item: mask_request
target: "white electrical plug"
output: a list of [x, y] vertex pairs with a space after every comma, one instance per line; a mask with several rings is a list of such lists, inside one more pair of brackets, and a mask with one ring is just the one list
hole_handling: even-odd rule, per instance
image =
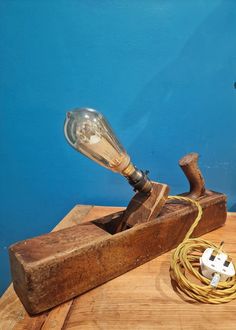
[[217, 286], [220, 281], [225, 281], [228, 280], [226, 279], [235, 275], [235, 269], [233, 264], [231, 260], [228, 256], [228, 255], [224, 253], [219, 250], [212, 248], [207, 248], [202, 255], [200, 259], [200, 263], [202, 275], [211, 280], [210, 286], [214, 287], [218, 287]]

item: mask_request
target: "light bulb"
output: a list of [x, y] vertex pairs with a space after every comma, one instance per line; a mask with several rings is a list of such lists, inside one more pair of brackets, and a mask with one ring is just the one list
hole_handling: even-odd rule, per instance
[[78, 151], [103, 166], [126, 177], [131, 185], [137, 190], [148, 193], [152, 187], [150, 180], [147, 178], [146, 174], [136, 168], [132, 163], [129, 156], [116, 137], [110, 126], [102, 114], [93, 109], [83, 108], [81, 109], [76, 109], [67, 113], [64, 128], [66, 138], [70, 145]]

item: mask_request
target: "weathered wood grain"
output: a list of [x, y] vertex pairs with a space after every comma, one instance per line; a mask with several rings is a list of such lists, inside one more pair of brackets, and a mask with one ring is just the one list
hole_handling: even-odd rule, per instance
[[[117, 330], [121, 329], [130, 330], [136, 329], [141, 330], [152, 330], [156, 329], [161, 330], [196, 330], [203, 329], [226, 330], [235, 330], [236, 320], [236, 300], [226, 304], [214, 305], [191, 302], [186, 298], [180, 297], [173, 289], [169, 275], [169, 271], [171, 252], [168, 252], [163, 255], [156, 258], [109, 282], [92, 290], [85, 294], [75, 298], [69, 314], [64, 325], [64, 329], [69, 330], [93, 330], [97, 329], [110, 330], [110, 329]], [[225, 226], [210, 233], [202, 237], [220, 244], [223, 239], [225, 243], [224, 249], [236, 260], [236, 214], [230, 214], [228, 218]]]
[[198, 166], [199, 153], [190, 153], [182, 157], [179, 161], [179, 165], [183, 171], [186, 176], [190, 186], [190, 190], [188, 194], [187, 194], [189, 198], [197, 198], [204, 195], [205, 193], [205, 182], [201, 172]]
[[[59, 309], [61, 317], [65, 315], [65, 310], [69, 308], [71, 304], [71, 300], [63, 304], [63, 309], [59, 306], [50, 311], [37, 316], [29, 316], [21, 302], [15, 292], [12, 283], [0, 299], [0, 330], [26, 330], [31, 329], [36, 330], [41, 328], [47, 318], [54, 319]], [[124, 209], [124, 207], [108, 207], [85, 205], [77, 205], [61, 220], [53, 230], [54, 231], [69, 227], [81, 223], [90, 221], [97, 218], [97, 214], [100, 218], [101, 217]], [[56, 322], [54, 322], [55, 327], [52, 329], [56, 330], [62, 329], [56, 326]]]
[[[40, 329], [34, 326], [35, 322], [43, 317], [40, 327], [44, 324], [44, 330], [75, 329], [115, 329], [151, 329], [170, 330], [174, 329], [197, 330], [212, 327], [216, 330], [234, 330], [236, 322], [236, 301], [216, 306], [197, 303], [189, 303], [180, 298], [174, 291], [171, 285], [169, 274], [170, 252], [169, 252], [129, 272], [74, 299], [69, 313], [65, 313], [65, 309], [61, 309], [62, 305], [71, 304], [72, 300], [51, 310], [47, 317], [47, 313], [33, 317], [28, 316], [11, 285], [0, 300], [0, 330]], [[236, 213], [228, 213], [228, 218], [225, 226], [206, 235], [203, 237], [216, 242], [225, 241], [225, 248], [236, 260]], [[99, 217], [119, 210], [103, 207], [104, 214], [100, 214], [103, 208], [99, 208]], [[45, 322], [51, 314], [50, 322]], [[96, 219], [96, 206], [93, 210]]]
[[[91, 289], [138, 266], [167, 251], [178, 245], [182, 240], [196, 216], [196, 210], [190, 205], [171, 201], [164, 206], [160, 215], [155, 219], [146, 223], [139, 224], [128, 230], [112, 235], [90, 222], [20, 242], [13, 245], [9, 248], [14, 287], [18, 295], [29, 313], [34, 314], [44, 311]], [[193, 235], [199, 236], [224, 224], [226, 217], [226, 197], [221, 194], [210, 192], [199, 199], [203, 209], [202, 219]]]
[[152, 182], [152, 189], [150, 194], [148, 195], [141, 192], [137, 192], [133, 197], [129, 203], [116, 230], [116, 232], [122, 231], [130, 227], [132, 227], [138, 224], [144, 223], [156, 218], [160, 212], [167, 199], [169, 191], [168, 185], [154, 182]]

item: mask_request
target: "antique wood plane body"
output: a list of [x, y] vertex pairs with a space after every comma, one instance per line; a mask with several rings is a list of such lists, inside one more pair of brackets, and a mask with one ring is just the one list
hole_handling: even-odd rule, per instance
[[[192, 205], [167, 200], [169, 190], [167, 184], [153, 183], [152, 193], [146, 197], [141, 193], [137, 192], [125, 210], [111, 215], [61, 230], [16, 243], [9, 248], [12, 276], [15, 291], [30, 314], [36, 314], [46, 310], [87, 291], [144, 263], [177, 246], [182, 240], [195, 218], [197, 211]], [[199, 201], [203, 209], [203, 217], [194, 232], [195, 237], [202, 235], [223, 225], [226, 219], [226, 195], [205, 189], [204, 181], [197, 164], [198, 155], [194, 153], [182, 158], [179, 163], [190, 183], [190, 192], [183, 194]]]

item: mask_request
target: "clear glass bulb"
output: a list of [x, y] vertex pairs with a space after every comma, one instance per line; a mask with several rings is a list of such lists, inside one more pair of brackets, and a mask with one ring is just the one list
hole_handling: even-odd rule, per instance
[[93, 109], [85, 108], [80, 109], [76, 109], [67, 113], [64, 128], [66, 138], [70, 145], [78, 151], [103, 166], [126, 177], [135, 190], [141, 191], [147, 193], [151, 191], [152, 187], [151, 183], [145, 173], [137, 169], [130, 160], [129, 156], [116, 137], [110, 126], [102, 114]]
[[102, 114], [92, 109], [84, 108], [86, 109], [78, 109], [67, 113], [64, 130], [66, 138], [70, 145], [83, 154], [105, 167], [113, 171], [122, 173], [128, 166], [130, 162], [130, 158], [120, 143], [117, 139], [110, 126]]

